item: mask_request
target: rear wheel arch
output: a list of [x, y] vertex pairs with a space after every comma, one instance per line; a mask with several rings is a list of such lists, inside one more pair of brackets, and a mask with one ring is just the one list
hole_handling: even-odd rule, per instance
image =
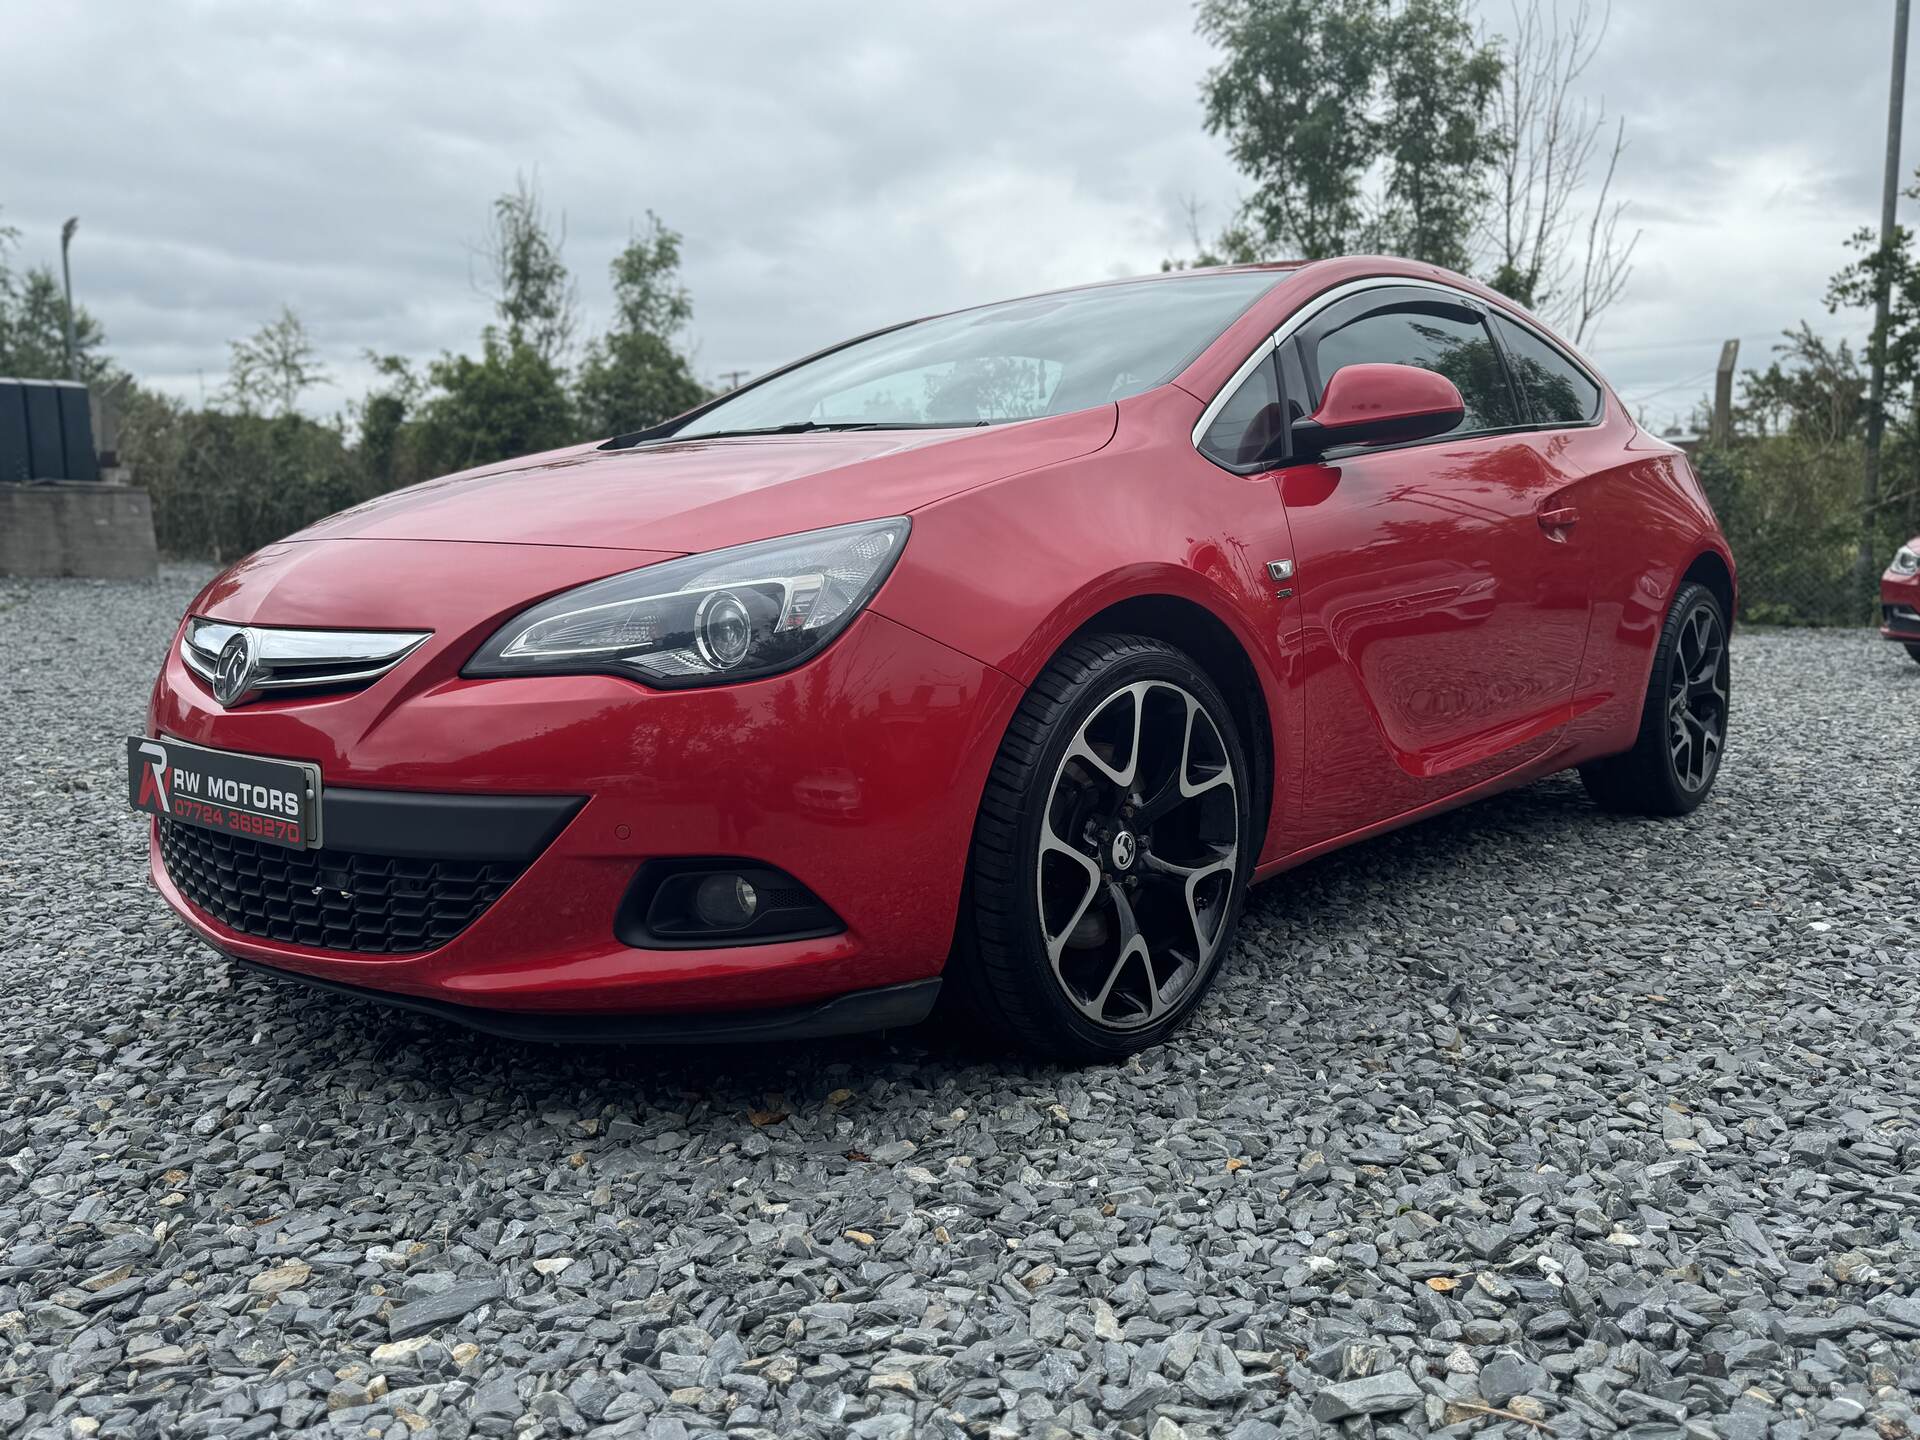
[[1699, 583], [1709, 590], [1719, 602], [1729, 633], [1734, 626], [1736, 618], [1736, 589], [1731, 568], [1718, 551], [1708, 548], [1697, 555], [1681, 576], [1681, 584], [1691, 581]]

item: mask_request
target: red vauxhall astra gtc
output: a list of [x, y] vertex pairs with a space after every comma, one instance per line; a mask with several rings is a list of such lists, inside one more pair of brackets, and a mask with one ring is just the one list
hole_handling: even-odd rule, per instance
[[1881, 593], [1883, 619], [1882, 634], [1888, 639], [1903, 643], [1914, 660], [1920, 663], [1920, 535], [1899, 547], [1882, 578]]
[[1052, 1056], [1115, 1056], [1160, 1041], [1193, 1010], [1225, 959], [1247, 886], [1338, 845], [1572, 766], [1607, 810], [1680, 815], [1711, 790], [1725, 742], [1734, 567], [1686, 458], [1637, 427], [1591, 367], [1520, 309], [1469, 279], [1405, 261], [1347, 260], [1186, 273], [1092, 286], [915, 321], [821, 352], [657, 428], [425, 483], [330, 518], [231, 567], [192, 602], [129, 751], [130, 799], [153, 816], [152, 879], [202, 937], [238, 960], [515, 1035], [675, 1040], [829, 1034], [919, 1020], [944, 985], [1011, 1037]]

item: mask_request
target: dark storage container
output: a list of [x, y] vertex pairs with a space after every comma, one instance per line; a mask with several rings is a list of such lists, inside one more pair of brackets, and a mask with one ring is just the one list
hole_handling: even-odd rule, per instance
[[99, 468], [95, 451], [88, 388], [77, 381], [56, 381], [65, 467], [63, 478], [78, 481], [94, 481], [99, 479]]
[[100, 469], [94, 441], [89, 388], [76, 381], [0, 378], [0, 483], [55, 480], [99, 481]]
[[20, 381], [24, 391], [28, 434], [29, 479], [65, 479], [65, 464], [58, 390], [53, 382], [41, 380]]
[[24, 389], [20, 381], [0, 378], [0, 483], [18, 483], [30, 478], [28, 433]]

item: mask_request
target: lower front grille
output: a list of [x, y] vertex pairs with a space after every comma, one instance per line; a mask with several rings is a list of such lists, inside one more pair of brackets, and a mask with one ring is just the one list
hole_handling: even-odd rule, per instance
[[525, 865], [493, 861], [416, 859], [327, 849], [297, 851], [162, 819], [159, 823], [160, 851], [168, 876], [194, 905], [236, 932], [265, 940], [307, 947], [376, 954], [418, 953], [445, 944], [480, 916], [520, 874]]

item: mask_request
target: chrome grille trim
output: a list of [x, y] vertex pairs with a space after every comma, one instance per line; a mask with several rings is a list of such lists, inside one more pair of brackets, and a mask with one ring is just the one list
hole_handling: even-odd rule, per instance
[[211, 687], [222, 649], [239, 632], [249, 630], [254, 638], [258, 672], [246, 690], [250, 694], [307, 689], [363, 687], [390, 671], [428, 639], [432, 632], [304, 629], [238, 625], [202, 617], [191, 617], [183, 634], [180, 649], [184, 664]]

